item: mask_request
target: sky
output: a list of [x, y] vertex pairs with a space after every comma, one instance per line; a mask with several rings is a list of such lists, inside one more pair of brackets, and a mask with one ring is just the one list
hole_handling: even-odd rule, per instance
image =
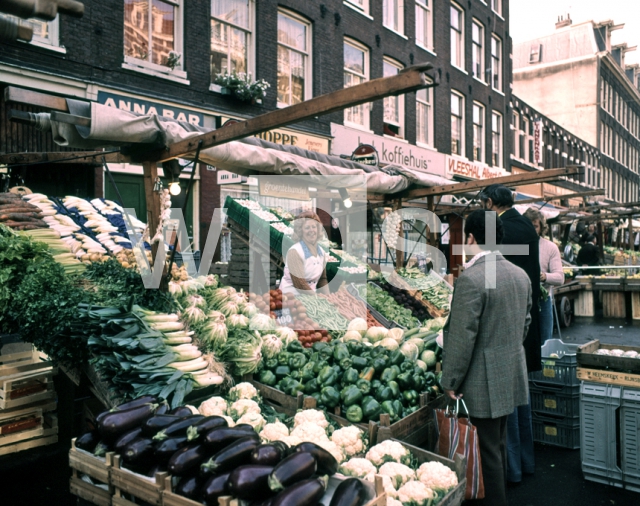
[[[612, 44], [627, 43], [629, 47], [640, 45], [640, 0], [509, 0], [510, 10], [510, 34], [514, 43], [524, 42], [541, 36], [550, 34], [554, 31], [558, 16], [569, 14], [574, 24], [592, 20], [597, 22], [612, 19], [616, 25], [624, 23], [625, 27], [612, 33]], [[635, 51], [626, 53], [625, 63], [640, 63], [640, 47]]]

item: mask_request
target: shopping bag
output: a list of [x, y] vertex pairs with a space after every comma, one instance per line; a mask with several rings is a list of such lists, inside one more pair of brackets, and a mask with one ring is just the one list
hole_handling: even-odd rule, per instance
[[[459, 417], [459, 399], [454, 410], [450, 405], [445, 409], [434, 409], [439, 434], [437, 442], [436, 453], [452, 460], [457, 452], [466, 458], [466, 474], [467, 482], [465, 494], [465, 500], [476, 499], [483, 499], [485, 494], [482, 472], [480, 449], [477, 430], [468, 418]], [[466, 411], [466, 406], [462, 400], [462, 405]]]

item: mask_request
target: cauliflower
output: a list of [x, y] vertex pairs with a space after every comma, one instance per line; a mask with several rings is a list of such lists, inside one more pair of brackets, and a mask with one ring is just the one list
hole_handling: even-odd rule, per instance
[[412, 506], [426, 506], [429, 502], [430, 499], [434, 499], [438, 496], [433, 490], [429, 488], [423, 483], [419, 481], [409, 481], [400, 488], [397, 493], [397, 498], [403, 505]]
[[407, 482], [416, 479], [416, 474], [412, 469], [402, 464], [394, 462], [387, 462], [380, 467], [379, 474], [385, 476], [389, 476], [392, 480], [396, 489], [398, 489]]
[[251, 425], [255, 431], [259, 433], [265, 425], [266, 421], [261, 415], [260, 413], [248, 412], [239, 418], [236, 423], [239, 424], [245, 423]]
[[387, 496], [387, 499], [386, 506], [403, 506], [401, 502], [396, 499], [389, 496]]
[[372, 462], [375, 466], [380, 466], [386, 462], [398, 462], [406, 465], [410, 464], [410, 451], [396, 441], [386, 440], [381, 443], [370, 448], [365, 457]]
[[[390, 497], [397, 497], [397, 492], [394, 486], [393, 482], [389, 476], [381, 475], [383, 487], [384, 492]], [[375, 481], [376, 473], [370, 473], [366, 475], [364, 479], [374, 484], [375, 487]]]
[[249, 413], [253, 413], [260, 414], [261, 412], [260, 408], [257, 402], [249, 399], [241, 399], [234, 402], [229, 408], [228, 413], [232, 418], [236, 420], [244, 415]]
[[337, 430], [332, 434], [331, 439], [336, 444], [341, 447], [346, 457], [350, 457], [362, 452], [363, 452], [364, 448], [363, 440], [362, 439], [363, 431], [355, 426], [348, 426]]
[[362, 458], [352, 458], [347, 462], [340, 466], [339, 471], [340, 472], [345, 475], [359, 478], [363, 478], [370, 473], [376, 474], [377, 470], [369, 460]]
[[263, 429], [260, 433], [261, 440], [269, 442], [280, 440], [280, 438], [289, 436], [289, 429], [281, 422], [276, 420], [276, 422], [265, 425]]
[[286, 444], [291, 448], [293, 448], [303, 442], [298, 438], [294, 436], [283, 436], [278, 440]]
[[198, 409], [199, 413], [205, 416], [210, 416], [214, 415], [221, 416], [227, 414], [228, 405], [226, 400], [221, 397], [214, 396], [205, 401], [201, 403]]
[[231, 401], [236, 401], [240, 399], [253, 399], [259, 397], [258, 392], [252, 384], [247, 382], [243, 382], [236, 385], [229, 390], [228, 396]]
[[319, 444], [319, 441], [328, 441], [328, 437], [324, 429], [316, 424], [314, 423], [308, 422], [297, 426], [292, 430], [290, 435], [298, 438], [302, 441], [313, 442]]
[[311, 423], [325, 429], [330, 425], [323, 411], [311, 409], [307, 409], [309, 410], [304, 410], [297, 413], [294, 418], [294, 428], [306, 423]]
[[437, 461], [423, 463], [419, 468], [416, 473], [419, 480], [428, 487], [436, 491], [442, 491], [446, 493], [449, 490], [453, 488], [459, 483], [455, 472], [448, 467]]
[[339, 464], [345, 460], [345, 458], [341, 448], [333, 442], [326, 438], [323, 440], [312, 441], [327, 451], [334, 457]]
[[235, 423], [233, 419], [231, 417], [224, 415], [219, 415], [227, 421], [228, 427], [234, 427]]

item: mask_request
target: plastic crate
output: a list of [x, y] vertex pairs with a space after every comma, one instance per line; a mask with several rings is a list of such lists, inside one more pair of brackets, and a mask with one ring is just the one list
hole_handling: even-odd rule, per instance
[[536, 412], [544, 414], [548, 414], [570, 418], [580, 417], [580, 385], [568, 386], [543, 383], [539, 383], [535, 381], [530, 381], [529, 386], [531, 397], [531, 409]]
[[625, 488], [640, 492], [640, 457], [639, 453], [640, 443], [640, 390], [636, 389], [623, 387], [621, 397], [620, 422], [620, 436], [621, 458], [623, 477]]
[[533, 433], [535, 441], [571, 449], [580, 448], [580, 420], [576, 418], [553, 417], [552, 415], [543, 415], [532, 411]]
[[581, 432], [580, 441], [582, 469], [585, 479], [613, 486], [623, 487], [623, 479], [619, 440], [619, 412], [622, 387], [595, 383], [583, 382], [580, 389], [580, 420]]
[[[542, 370], [530, 373], [530, 379], [540, 383], [549, 383], [570, 386], [578, 386], [580, 382], [576, 375], [577, 363], [577, 344], [566, 344], [559, 339], [549, 339], [542, 347]], [[558, 358], [554, 358], [557, 354]]]

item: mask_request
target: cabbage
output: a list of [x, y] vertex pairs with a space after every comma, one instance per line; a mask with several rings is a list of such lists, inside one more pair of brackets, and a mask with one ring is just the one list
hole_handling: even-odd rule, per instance
[[342, 341], [346, 342], [351, 341], [362, 342], [362, 338], [361, 333], [355, 330], [350, 330], [345, 333], [345, 334], [342, 339]]
[[435, 366], [436, 362], [436, 353], [430, 350], [426, 350], [421, 353], [420, 359], [428, 366], [426, 367], [431, 367]]
[[232, 364], [232, 373], [237, 376], [255, 372], [260, 366], [262, 359], [261, 346], [262, 348], [262, 340], [258, 334], [244, 329], [237, 328], [230, 331], [227, 339], [227, 343], [222, 350], [220, 360]]
[[404, 342], [400, 348], [400, 350], [406, 358], [413, 361], [417, 360], [419, 353], [418, 347], [414, 343], [408, 342]]
[[203, 310], [196, 306], [189, 306], [181, 313], [181, 317], [190, 325], [196, 325], [206, 320], [206, 316]]
[[276, 335], [272, 334], [266, 334], [262, 336], [262, 354], [267, 360], [276, 356], [282, 351], [284, 344], [282, 340]]
[[290, 343], [298, 340], [297, 333], [292, 329], [288, 327], [279, 327], [275, 329], [275, 333], [282, 341], [286, 346]]
[[389, 330], [383, 327], [372, 327], [367, 330], [365, 337], [370, 341], [375, 342], [380, 341], [386, 337]]
[[388, 331], [387, 337], [390, 338], [394, 339], [397, 343], [401, 343], [403, 339], [404, 331], [403, 329], [399, 328], [393, 328]]
[[380, 341], [375, 344], [375, 346], [381, 346], [385, 348], [390, 351], [394, 351], [398, 349], [399, 346], [397, 341], [392, 338], [388, 337]]
[[420, 368], [423, 372], [426, 372], [428, 368], [425, 362], [419, 359], [417, 360], [416, 361], [416, 366]]
[[259, 313], [261, 314], [257, 314], [251, 318], [249, 324], [249, 328], [253, 330], [264, 331], [273, 331], [275, 328], [275, 320], [271, 319], [268, 315], [263, 314]]
[[219, 307], [220, 311], [221, 312], [227, 317], [229, 317], [234, 314], [239, 314], [240, 310], [238, 303], [232, 300], [226, 302]]
[[362, 337], [367, 333], [368, 327], [366, 320], [362, 318], [355, 318], [349, 323], [347, 331], [355, 331], [359, 332]]
[[418, 348], [420, 354], [424, 350], [425, 344], [425, 343], [422, 339], [418, 338], [411, 338], [406, 341], [407, 342], [412, 343], [416, 345]]
[[242, 312], [247, 317], [251, 318], [257, 314], [259, 313], [259, 311], [257, 307], [254, 303], [249, 303], [244, 304]]
[[249, 318], [244, 315], [240, 314], [232, 314], [226, 321], [228, 327], [239, 327], [246, 328], [249, 323]]
[[219, 320], [209, 320], [202, 328], [199, 333], [198, 336], [205, 350], [209, 351], [222, 349], [225, 345], [227, 341], [228, 333], [227, 327], [224, 322], [220, 322]]

